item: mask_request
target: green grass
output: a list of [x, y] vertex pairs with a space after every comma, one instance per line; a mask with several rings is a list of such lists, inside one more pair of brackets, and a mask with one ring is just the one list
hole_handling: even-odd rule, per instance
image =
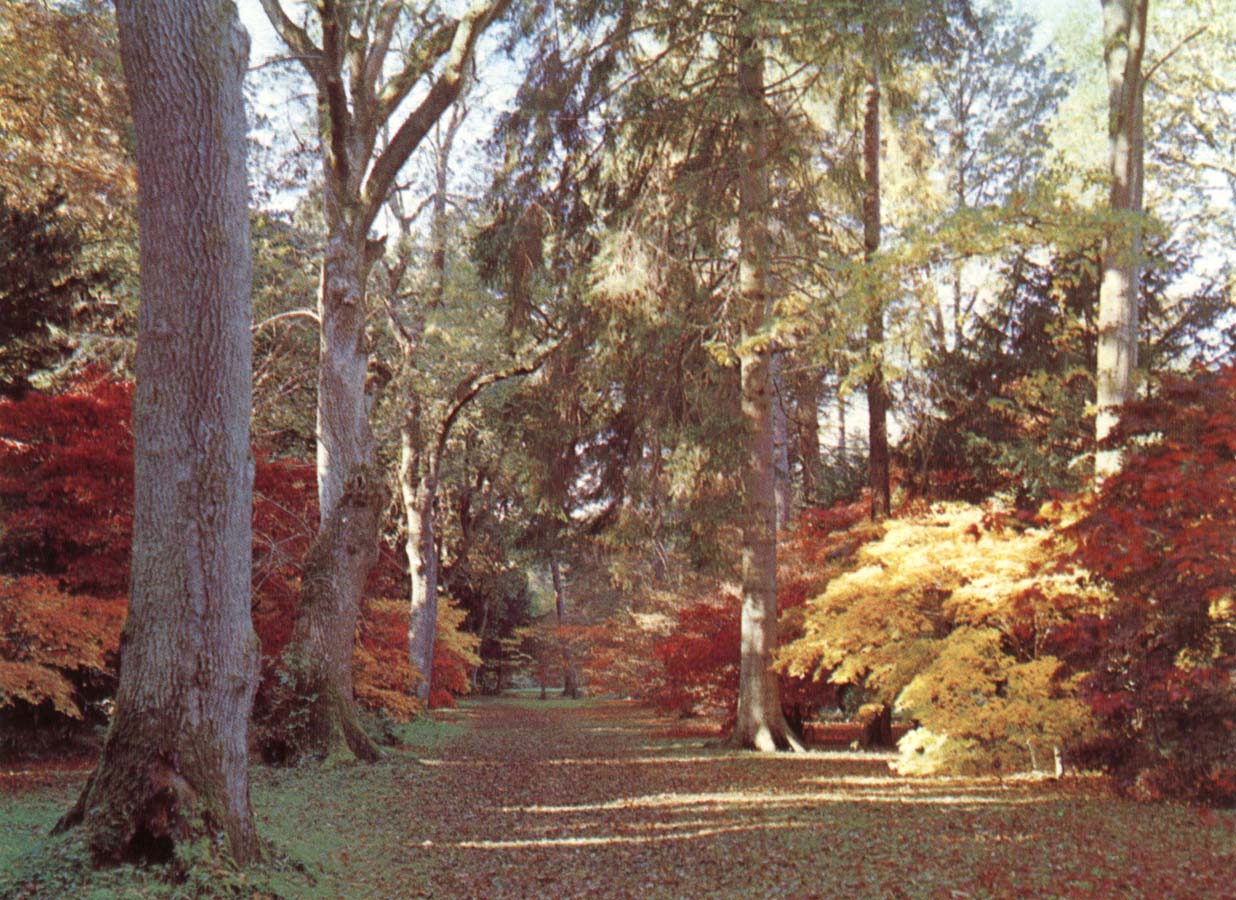
[[50, 829], [76, 798], [81, 783], [73, 782], [21, 793], [0, 803], [0, 899], [5, 900], [224, 900], [338, 900], [349, 895], [338, 870], [342, 861], [371, 847], [384, 830], [374, 824], [398, 806], [422, 769], [409, 761], [409, 755], [441, 755], [466, 726], [423, 718], [410, 723], [386, 726], [385, 732], [399, 741], [377, 764], [328, 766], [310, 764], [286, 769], [254, 767], [251, 779], [251, 797], [259, 831], [266, 846], [266, 861], [241, 873], [215, 860], [205, 848], [183, 850], [186, 878], [170, 881], [167, 867], [122, 866], [100, 871], [91, 869], [80, 832], [49, 838]]

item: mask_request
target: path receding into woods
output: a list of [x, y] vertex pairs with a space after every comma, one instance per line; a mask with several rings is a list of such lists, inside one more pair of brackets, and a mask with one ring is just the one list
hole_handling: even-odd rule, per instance
[[320, 794], [300, 814], [317, 847], [334, 816], [342, 826], [327, 889], [348, 897], [525, 900], [529, 898], [933, 898], [1236, 898], [1236, 844], [1230, 815], [1215, 819], [1184, 807], [1139, 806], [1110, 799], [1093, 785], [988, 779], [911, 780], [890, 776], [886, 757], [850, 752], [774, 755], [740, 753], [670, 736], [672, 723], [631, 704], [495, 700], [476, 702], [444, 716], [462, 727], [433, 746], [393, 752], [391, 759], [364, 773], [345, 795], [364, 797], [363, 809], [334, 809], [356, 801]]
[[54, 766], [0, 773], [0, 884], [10, 865], [52, 878], [39, 899], [176, 900], [214, 898], [309, 900], [515, 900], [613, 898], [636, 900], [804, 898], [927, 900], [1085, 898], [1099, 900], [1236, 900], [1236, 811], [1213, 812], [1175, 805], [1140, 805], [1110, 798], [1094, 780], [905, 779], [890, 775], [886, 756], [846, 752], [768, 755], [729, 751], [698, 738], [673, 737], [675, 723], [630, 703], [502, 699], [474, 701], [406, 728], [409, 746], [393, 749], [378, 764], [253, 770], [253, 799], [261, 833], [280, 849], [270, 868], [249, 874], [198, 872], [196, 882], [169, 885], [141, 869], [102, 875], [104, 887], [81, 888], [67, 873], [72, 868], [43, 835], [80, 789], [86, 768]]

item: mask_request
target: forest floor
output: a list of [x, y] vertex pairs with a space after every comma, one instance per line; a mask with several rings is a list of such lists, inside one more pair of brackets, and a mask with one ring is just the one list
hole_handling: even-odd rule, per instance
[[[162, 887], [137, 870], [64, 893], [98, 900], [214, 896], [378, 900], [475, 898], [479, 900], [718, 898], [845, 898], [951, 900], [966, 898], [1143, 898], [1192, 900], [1236, 898], [1236, 813], [1201, 811], [1180, 805], [1139, 805], [1110, 798], [1094, 780], [907, 779], [890, 775], [887, 755], [853, 752], [772, 755], [737, 752], [677, 733], [672, 722], [630, 703], [499, 698], [469, 702], [406, 731], [408, 746], [392, 749], [378, 765], [256, 771], [253, 800], [262, 832], [280, 852], [271, 874], [247, 882], [239, 877]], [[54, 859], [24, 857], [75, 793], [83, 771], [42, 772], [23, 788], [20, 775], [0, 779], [0, 869], [55, 865]]]

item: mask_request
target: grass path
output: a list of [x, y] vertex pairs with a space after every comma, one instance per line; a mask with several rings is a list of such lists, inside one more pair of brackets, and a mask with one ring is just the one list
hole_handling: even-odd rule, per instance
[[487, 701], [450, 714], [450, 719], [467, 726], [441, 747], [411, 753], [417, 764], [392, 763], [391, 799], [354, 823], [367, 836], [338, 861], [338, 895], [361, 898], [474, 898], [488, 900], [599, 898], [943, 898], [1236, 898], [1236, 845], [1231, 814], [1213, 818], [1179, 806], [1146, 807], [1112, 800], [1083, 787], [1034, 782], [963, 779], [912, 780], [890, 777], [885, 759], [854, 753], [814, 753], [803, 756], [745, 754], [667, 737], [668, 723], [632, 705]]
[[[253, 798], [262, 832], [303, 866], [280, 876], [282, 894], [290, 900], [403, 900], [407, 898], [529, 900], [701, 898], [847, 898], [943, 900], [1029, 898], [1236, 900], [1236, 816], [1172, 805], [1142, 806], [1108, 798], [1087, 784], [978, 779], [909, 780], [890, 776], [884, 757], [854, 753], [814, 753], [798, 756], [738, 753], [669, 735], [670, 723], [630, 704], [486, 699], [445, 714], [441, 723], [411, 728], [411, 746], [393, 750], [377, 765], [258, 771]], [[0, 863], [61, 809], [79, 782], [54, 780], [0, 808]], [[200, 889], [159, 887], [137, 873], [89, 896], [118, 900], [203, 896]], [[228, 896], [267, 897], [267, 884], [256, 882]]]

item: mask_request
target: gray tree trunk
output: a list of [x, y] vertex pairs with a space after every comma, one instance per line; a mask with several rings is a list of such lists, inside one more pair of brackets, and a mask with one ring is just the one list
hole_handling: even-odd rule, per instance
[[383, 477], [377, 466], [366, 395], [368, 353], [364, 330], [367, 304], [365, 286], [370, 265], [363, 232], [339, 213], [341, 186], [327, 180], [327, 207], [331, 230], [324, 256], [319, 293], [320, 341], [318, 366], [317, 465], [320, 514], [319, 533], [305, 560], [300, 605], [283, 663], [295, 676], [309, 727], [291, 740], [294, 755], [371, 760], [378, 758], [378, 749], [359, 725], [352, 683], [352, 649], [365, 584], [377, 557], [379, 529], [386, 496]]
[[[884, 303], [872, 286], [867, 325], [867, 340], [873, 354], [872, 369], [867, 380], [866, 388], [869, 422], [869, 485], [871, 492], [870, 516], [875, 520], [887, 517], [891, 507], [890, 459], [887, 429], [888, 396], [883, 371]], [[863, 221], [865, 258], [870, 262], [879, 249], [881, 238], [880, 129], [880, 78], [875, 46], [875, 29], [871, 24], [864, 23], [866, 81], [864, 96], [864, 182]]]
[[437, 617], [438, 557], [436, 544], [434, 508], [437, 484], [437, 472], [423, 470], [425, 454], [419, 436], [419, 409], [414, 407], [409, 413], [401, 430], [400, 482], [407, 529], [406, 550], [410, 572], [410, 613], [408, 639], [410, 660], [423, 678], [417, 684], [417, 696], [424, 702], [428, 701], [431, 685], [433, 651]]
[[[1118, 422], [1120, 406], [1131, 399], [1136, 369], [1142, 235], [1143, 153], [1143, 83], [1142, 70], [1147, 26], [1148, 0], [1102, 0], [1105, 60], [1109, 92], [1108, 125], [1111, 223], [1103, 246], [1096, 379], [1096, 441], [1106, 440]], [[1117, 473], [1122, 465], [1120, 449], [1096, 449], [1095, 473], [1098, 480]]]
[[769, 267], [767, 133], [764, 88], [764, 59], [758, 27], [749, 9], [741, 10], [736, 51], [739, 115], [739, 283], [744, 321], [740, 347], [741, 409], [745, 424], [746, 457], [743, 471], [744, 492], [740, 678], [736, 727], [730, 739], [737, 746], [763, 750], [802, 748], [788, 728], [779, 700], [779, 683], [771, 665], [777, 641], [776, 521], [772, 357], [772, 348], [766, 340], [753, 340], [770, 313], [768, 290]]
[[771, 361], [775, 487], [778, 528], [790, 524], [793, 513], [793, 496], [790, 459], [789, 418], [786, 407], [788, 400], [785, 382], [782, 372], [782, 354], [778, 351], [773, 354]]
[[[374, 761], [380, 753], [360, 724], [353, 696], [352, 668], [355, 622], [360, 610], [355, 601], [361, 596], [365, 581], [376, 560], [378, 547], [375, 538], [387, 495], [384, 479], [371, 470], [357, 469], [354, 479], [347, 484], [306, 555], [303, 566], [300, 605], [283, 663], [294, 676], [298, 696], [304, 700], [304, 733], [292, 737], [292, 755], [310, 754], [336, 761], [355, 759]], [[352, 621], [352, 628], [339, 627], [341, 622]]]
[[241, 865], [260, 855], [249, 798], [247, 729], [258, 673], [258, 648], [250, 617], [252, 459], [249, 444], [251, 397], [250, 302], [251, 273], [242, 88], [249, 42], [230, 1], [192, 0], [153, 4], [119, 0], [117, 10], [123, 63], [134, 117], [139, 196], [141, 298], [134, 407], [135, 490], [130, 605], [124, 629], [116, 711], [98, 763], [76, 805], [56, 827], [85, 826], [94, 862], [171, 861], [178, 846], [203, 839]]
[[820, 398], [820, 378], [814, 370], [802, 375], [796, 383], [795, 412], [796, 450], [802, 471], [800, 491], [805, 505], [815, 504], [817, 493], [817, 479], [820, 467], [820, 442], [818, 413]]
[[[303, 606], [299, 616], [319, 616], [320, 622], [295, 628], [286, 663], [317, 684], [329, 684], [331, 723], [312, 715], [324, 727], [312, 729], [301, 752], [340, 755], [336, 734], [347, 735], [352, 754], [365, 758], [376, 757], [376, 749], [356, 727], [350, 665], [327, 664], [306, 641], [318, 630], [334, 632], [329, 643], [338, 646], [354, 638], [364, 584], [375, 559], [382, 507], [361, 510], [355, 504], [379, 502], [385, 495], [376, 465], [366, 389], [368, 362], [366, 283], [371, 266], [381, 252], [381, 244], [368, 240], [369, 231], [408, 158], [459, 94], [479, 37], [510, 0], [473, 0], [458, 19], [444, 17], [414, 21], [415, 13], [395, 0], [363, 5], [324, 0], [312, 5], [319, 27], [315, 36], [291, 18], [279, 0], [259, 0], [274, 28], [311, 78], [316, 88], [325, 195], [326, 242], [319, 296], [321, 326], [318, 383], [318, 472], [321, 525], [313, 565], [318, 586], [348, 593], [318, 603], [316, 612]], [[412, 47], [399, 59], [391, 52], [402, 20], [404, 27], [421, 28]], [[333, 530], [349, 535], [347, 546], [331, 545], [324, 537]], [[385, 147], [376, 153], [378, 133], [398, 120]], [[425, 89], [407, 114], [407, 98], [419, 84]]]
[[[561, 646], [563, 670], [563, 685], [562, 696], [573, 699], [580, 697], [580, 671], [574, 660], [569, 642], [564, 639]], [[566, 590], [557, 553], [551, 553], [550, 560], [551, 576], [555, 598], [557, 623], [560, 627], [565, 624], [566, 610]]]

